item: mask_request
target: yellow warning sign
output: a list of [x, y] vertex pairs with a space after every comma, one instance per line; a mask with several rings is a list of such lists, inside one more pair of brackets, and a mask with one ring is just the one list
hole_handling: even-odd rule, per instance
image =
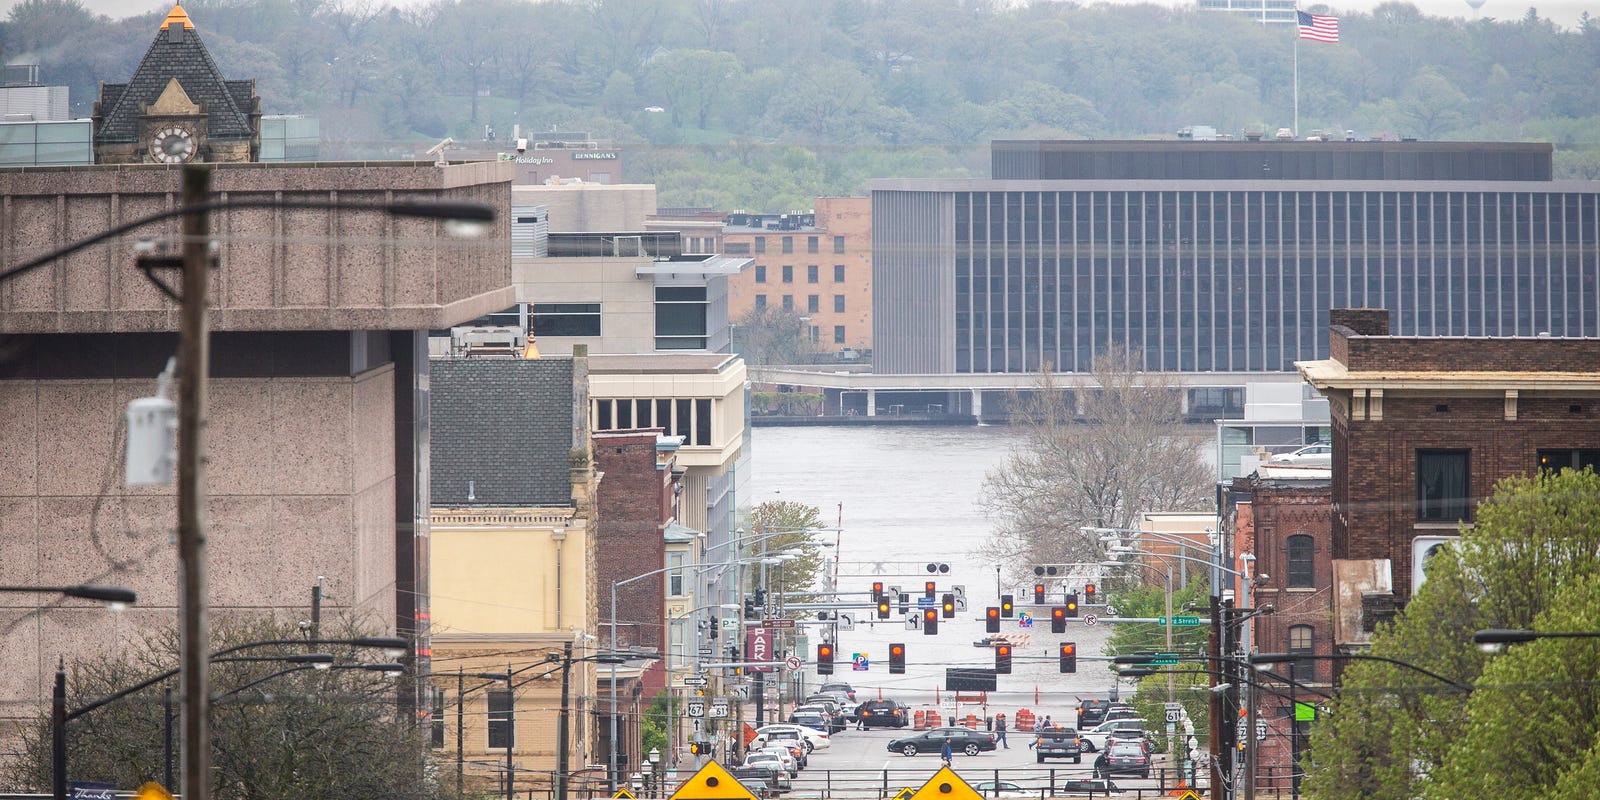
[[151, 781], [143, 784], [136, 790], [134, 800], [173, 800], [173, 795], [164, 787], [158, 782]]
[[943, 766], [919, 789], [910, 796], [909, 800], [983, 800], [982, 795], [974, 789], [948, 766]]
[[619, 788], [617, 792], [612, 796], [613, 800], [636, 800], [634, 795], [625, 788]]
[[752, 792], [714, 760], [708, 762], [674, 791], [668, 800], [757, 800]]
[[1172, 792], [1171, 795], [1178, 800], [1201, 800], [1201, 796], [1192, 789], [1183, 789]]
[[915, 791], [909, 787], [902, 787], [899, 791], [894, 794], [891, 800], [909, 800], [915, 795]]

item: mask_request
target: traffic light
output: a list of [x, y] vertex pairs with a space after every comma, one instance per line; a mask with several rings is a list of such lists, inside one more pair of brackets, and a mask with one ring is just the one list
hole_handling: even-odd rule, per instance
[[1086, 584], [1084, 588], [1084, 603], [1087, 605], [1095, 604], [1096, 600], [1096, 588], [1094, 584]]
[[1000, 629], [999, 618], [1000, 611], [998, 607], [990, 607], [986, 608], [985, 627], [987, 633], [998, 633]]
[[898, 587], [891, 587], [891, 592], [898, 603], [899, 607], [899, 611], [902, 615], [909, 613], [909, 594], [901, 591]]
[[711, 750], [709, 743], [696, 741], [690, 743], [690, 749], [692, 754], [699, 755], [709, 754]]
[[1051, 632], [1058, 634], [1066, 632], [1066, 609], [1061, 607], [1056, 607], [1051, 609]]
[[1076, 644], [1071, 642], [1067, 642], [1060, 645], [1060, 673], [1075, 673], [1077, 664]]
[[1040, 583], [1034, 585], [1033, 590], [1034, 598], [1033, 602], [1037, 605], [1041, 605], [1046, 602], [1045, 597], [1046, 590], [1044, 584]]
[[871, 583], [872, 598], [874, 602], [881, 602], [884, 597], [884, 586], [883, 582], [879, 581]]
[[1079, 617], [1078, 596], [1076, 593], [1068, 593], [1065, 598], [1066, 602], [1065, 609], [1067, 617], [1075, 618]]
[[889, 674], [905, 674], [906, 658], [905, 645], [902, 643], [891, 643], [889, 646]]
[[877, 619], [888, 619], [890, 616], [890, 602], [885, 598], [880, 597], [877, 602]]
[[940, 612], [936, 609], [930, 609], [923, 610], [923, 633], [926, 635], [936, 635], [938, 631], [938, 625], [940, 616]]
[[998, 674], [1010, 674], [1012, 671], [1012, 645], [1003, 643], [1001, 644], [996, 644], [994, 648], [995, 656], [995, 672]]
[[1007, 595], [1001, 595], [1000, 599], [1001, 603], [1000, 608], [1002, 617], [1011, 618], [1014, 616], [1014, 595], [1005, 594]]
[[946, 619], [951, 619], [955, 617], [955, 601], [954, 594], [950, 593], [944, 593], [941, 598], [941, 604], [942, 616]]
[[927, 581], [925, 584], [925, 597], [930, 600], [934, 599], [936, 592], [936, 583], [933, 581]]
[[817, 646], [817, 675], [831, 675], [834, 671], [834, 645], [827, 643], [822, 643]]

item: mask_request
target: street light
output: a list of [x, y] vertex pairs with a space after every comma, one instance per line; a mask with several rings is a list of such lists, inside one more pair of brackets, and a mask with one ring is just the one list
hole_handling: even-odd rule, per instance
[[95, 600], [105, 603], [111, 610], [120, 611], [136, 602], [136, 592], [120, 587], [80, 584], [64, 586], [0, 586], [0, 593], [53, 593], [75, 598]]
[[1473, 640], [1482, 651], [1490, 653], [1500, 652], [1508, 645], [1522, 643], [1537, 639], [1558, 638], [1600, 638], [1600, 631], [1536, 631], [1520, 629], [1485, 629], [1474, 632]]
[[[180, 615], [179, 638], [183, 728], [182, 749], [183, 777], [180, 795], [186, 800], [209, 800], [211, 792], [209, 705], [206, 644], [210, 636], [206, 616], [206, 586], [204, 449], [205, 395], [210, 359], [207, 311], [211, 233], [210, 214], [214, 211], [256, 208], [323, 210], [370, 210], [394, 216], [447, 220], [446, 232], [455, 236], [481, 235], [496, 218], [495, 208], [477, 202], [444, 200], [376, 203], [244, 197], [212, 198], [210, 164], [190, 164], [183, 167], [180, 204], [114, 227], [0, 271], [0, 283], [88, 247], [167, 219], [182, 219], [182, 295], [148, 272], [147, 277], [180, 305], [178, 358], [179, 376], [177, 443], [177, 540], [180, 569]], [[56, 786], [58, 798], [64, 794], [64, 786]]]

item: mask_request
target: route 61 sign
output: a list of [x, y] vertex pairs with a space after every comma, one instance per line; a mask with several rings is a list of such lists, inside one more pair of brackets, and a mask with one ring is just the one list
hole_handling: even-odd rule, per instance
[[712, 718], [725, 718], [729, 716], [729, 706], [726, 700], [714, 700], [709, 707], [709, 716]]

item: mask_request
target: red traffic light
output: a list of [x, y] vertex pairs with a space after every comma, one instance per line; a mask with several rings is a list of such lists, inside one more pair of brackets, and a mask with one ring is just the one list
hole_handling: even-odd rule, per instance
[[1065, 633], [1066, 625], [1067, 612], [1065, 608], [1060, 607], [1056, 607], [1051, 609], [1051, 629], [1053, 633]]
[[1060, 644], [1060, 672], [1065, 673], [1076, 673], [1076, 647], [1075, 643], [1069, 642]]
[[940, 615], [939, 609], [923, 609], [923, 631], [924, 635], [933, 635], [937, 634]]
[[1008, 644], [997, 644], [995, 647], [995, 670], [997, 674], [1010, 674], [1012, 670], [1012, 647]]
[[1035, 584], [1033, 588], [1034, 599], [1034, 603], [1041, 605], [1045, 603], [1045, 599], [1046, 589], [1043, 583], [1039, 584]]
[[1000, 625], [1000, 609], [996, 607], [986, 607], [985, 628], [987, 633], [998, 633]]
[[884, 592], [884, 584], [880, 581], [871, 583], [871, 590], [873, 598], [877, 599], [883, 596]]

